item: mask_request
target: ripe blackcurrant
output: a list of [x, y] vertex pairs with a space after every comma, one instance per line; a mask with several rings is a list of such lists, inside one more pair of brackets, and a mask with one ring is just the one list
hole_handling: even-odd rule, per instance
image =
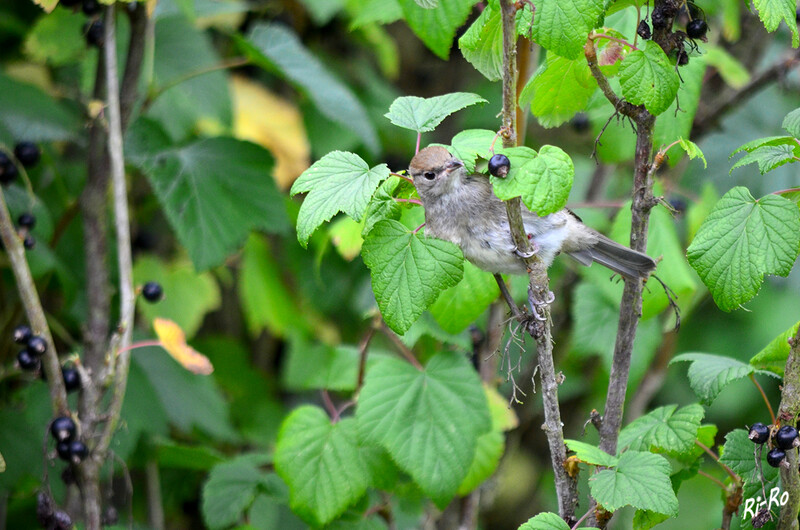
[[18, 177], [18, 170], [11, 158], [4, 152], [0, 150], [0, 184], [8, 184]]
[[87, 43], [91, 46], [94, 46], [100, 48], [104, 45], [104, 29], [102, 21], [98, 19], [86, 24], [84, 27], [84, 31]]
[[[153, 303], [157, 302], [161, 300], [163, 296], [163, 288], [158, 282], [150, 281], [145, 284], [142, 289], [142, 294], [147, 301]], [[490, 166], [491, 168], [491, 161]]]
[[47, 348], [47, 344], [46, 340], [42, 336], [34, 335], [28, 339], [27, 344], [27, 349], [33, 354], [38, 355], [42, 355], [46, 352]]
[[41, 154], [39, 148], [35, 143], [28, 141], [23, 141], [16, 144], [14, 151], [15, 156], [24, 167], [29, 168], [33, 167], [38, 163]]
[[40, 366], [40, 362], [39, 358], [31, 353], [27, 350], [21, 350], [17, 356], [17, 360], [19, 365], [22, 370], [29, 371], [35, 371]]
[[488, 162], [488, 169], [490, 174], [496, 177], [505, 178], [510, 170], [510, 162], [507, 156], [502, 154], [494, 154]]
[[787, 450], [800, 445], [800, 440], [798, 440], [798, 432], [796, 428], [789, 425], [783, 425], [773, 437], [774, 441], [780, 449]]
[[708, 29], [708, 26], [705, 20], [701, 19], [694, 19], [689, 22], [686, 27], [686, 32], [689, 37], [693, 39], [700, 39], [704, 37]]
[[71, 460], [76, 463], [78, 463], [87, 457], [89, 453], [87, 446], [83, 442], [79, 440], [75, 440], [70, 443], [69, 447]]
[[73, 368], [62, 368], [62, 376], [65, 387], [67, 392], [71, 392], [77, 390], [81, 388], [81, 383], [80, 376], [77, 370]]
[[70, 417], [62, 416], [53, 420], [50, 427], [50, 431], [52, 435], [57, 442], [68, 442], [73, 440], [76, 434], [77, 429], [74, 421]]
[[32, 234], [26, 234], [23, 240], [23, 247], [28, 250], [32, 250], [35, 246], [36, 245], [36, 241]]
[[70, 461], [70, 444], [67, 440], [63, 442], [56, 443], [56, 451], [59, 457], [63, 460]]
[[33, 336], [33, 332], [29, 326], [23, 324], [16, 327], [13, 331], [13, 339], [15, 343], [20, 344], [26, 344], [29, 339]]
[[578, 133], [582, 133], [588, 131], [591, 124], [587, 114], [582, 112], [575, 115], [570, 122], [570, 124], [574, 131]]
[[772, 448], [767, 455], [767, 461], [770, 466], [778, 468], [786, 455], [782, 449], [776, 448]]
[[31, 213], [22, 213], [18, 218], [18, 226], [23, 227], [30, 229], [34, 229], [36, 222], [36, 217]]
[[749, 431], [748, 438], [752, 441], [757, 444], [763, 444], [768, 440], [769, 436], [769, 428], [762, 423], [758, 422], [751, 426]]

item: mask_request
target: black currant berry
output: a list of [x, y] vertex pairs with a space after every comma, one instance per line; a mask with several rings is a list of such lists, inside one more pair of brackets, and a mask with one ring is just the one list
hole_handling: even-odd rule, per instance
[[58, 455], [62, 460], [69, 461], [71, 456], [70, 449], [70, 444], [67, 440], [63, 442], [56, 443], [56, 451]]
[[68, 442], [74, 439], [77, 429], [74, 421], [70, 417], [62, 416], [53, 420], [50, 427], [50, 431], [52, 435], [57, 442]]
[[84, 13], [88, 16], [93, 16], [99, 14], [101, 10], [101, 4], [96, 0], [82, 0], [82, 9]]
[[591, 124], [587, 114], [582, 112], [575, 115], [570, 122], [570, 124], [573, 130], [578, 133], [583, 133], [589, 130]]
[[763, 444], [768, 440], [769, 436], [769, 428], [762, 423], [758, 422], [752, 425], [749, 430], [748, 438], [756, 444]]
[[80, 376], [77, 370], [73, 368], [62, 368], [62, 376], [65, 387], [67, 392], [71, 392], [77, 390], [81, 388], [81, 383]]
[[[150, 281], [145, 284], [142, 289], [142, 294], [147, 301], [153, 303], [157, 302], [161, 300], [163, 296], [163, 288], [158, 282]], [[490, 168], [491, 166], [491, 160], [490, 162]]]
[[39, 161], [41, 154], [39, 148], [35, 143], [28, 141], [23, 141], [16, 144], [14, 151], [15, 156], [24, 167], [30, 168], [36, 165]]
[[34, 355], [27, 350], [21, 350], [17, 356], [17, 360], [19, 365], [22, 370], [29, 371], [34, 371], [38, 369], [40, 365], [40, 361], [38, 357]]
[[69, 447], [71, 460], [76, 463], [78, 463], [83, 460], [88, 456], [89, 452], [87, 447], [81, 440], [75, 440], [69, 443]]
[[88, 23], [84, 26], [84, 31], [87, 43], [91, 46], [101, 48], [104, 44], [104, 28], [101, 20], [93, 20], [92, 22]]
[[18, 226], [23, 227], [30, 229], [34, 229], [36, 222], [36, 217], [31, 213], [22, 213], [18, 218]]
[[62, 510], [56, 510], [53, 516], [52, 522], [53, 524], [52, 528], [55, 530], [69, 530], [73, 528], [73, 523], [71, 518], [69, 514]]
[[37, 355], [42, 355], [46, 352], [47, 348], [47, 344], [46, 340], [42, 336], [34, 335], [28, 339], [27, 344], [27, 348], [32, 354]]
[[689, 22], [686, 27], [686, 32], [689, 37], [693, 39], [701, 39], [705, 36], [708, 29], [708, 26], [705, 20], [701, 19], [694, 19]]
[[680, 198], [673, 198], [669, 200], [670, 206], [674, 209], [676, 213], [683, 213], [686, 211], [687, 205], [686, 201]]
[[14, 180], [15, 180], [18, 175], [18, 170], [9, 156], [4, 152], [0, 150], [0, 184], [8, 184]]
[[28, 250], [32, 250], [35, 246], [36, 245], [36, 241], [32, 234], [26, 234], [23, 240], [23, 247]]
[[641, 38], [646, 40], [650, 39], [652, 35], [651, 33], [651, 29], [649, 25], [646, 20], [641, 20], [639, 24], [637, 29], [637, 33]]
[[782, 449], [776, 448], [772, 448], [767, 455], [767, 461], [770, 466], [778, 468], [784, 459], [786, 455]]
[[789, 425], [783, 425], [773, 437], [774, 441], [780, 449], [787, 450], [800, 445], [800, 440], [798, 440], [798, 432], [796, 428]]
[[27, 344], [27, 341], [34, 335], [30, 327], [26, 325], [18, 325], [13, 331], [13, 339], [15, 343], [20, 344]]
[[504, 178], [506, 177], [510, 169], [510, 162], [507, 156], [502, 154], [494, 154], [488, 162], [489, 173], [495, 177]]

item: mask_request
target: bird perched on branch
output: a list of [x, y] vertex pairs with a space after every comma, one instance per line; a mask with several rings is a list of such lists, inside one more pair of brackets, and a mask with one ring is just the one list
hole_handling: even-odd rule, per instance
[[[493, 273], [526, 274], [526, 265], [511, 236], [505, 205], [493, 192], [489, 178], [480, 174], [468, 174], [462, 162], [441, 146], [430, 146], [418, 152], [410, 162], [409, 171], [424, 206], [426, 234], [455, 243], [460, 247], [466, 259], [482, 269]], [[522, 206], [522, 216], [525, 230], [537, 256], [549, 267], [557, 254], [564, 252], [586, 267], [596, 262], [629, 279], [646, 279], [656, 266], [656, 262], [647, 255], [619, 244], [583, 224], [577, 216], [566, 209], [541, 217]]]

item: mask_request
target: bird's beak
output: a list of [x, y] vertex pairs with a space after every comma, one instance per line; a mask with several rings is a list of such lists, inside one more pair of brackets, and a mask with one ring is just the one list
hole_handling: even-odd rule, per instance
[[446, 165], [445, 167], [448, 172], [450, 172], [459, 168], [463, 166], [463, 163], [459, 160], [455, 158], [452, 158]]

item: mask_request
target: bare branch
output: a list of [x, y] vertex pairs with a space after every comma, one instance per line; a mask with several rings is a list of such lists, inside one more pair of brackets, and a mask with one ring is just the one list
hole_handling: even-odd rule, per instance
[[[795, 335], [789, 339], [790, 351], [785, 367], [779, 412], [779, 420], [790, 425], [794, 425], [800, 413], [800, 327]], [[800, 510], [800, 476], [797, 471], [798, 467], [797, 449], [792, 449], [786, 452], [786, 459], [789, 465], [780, 467], [781, 483], [784, 491], [789, 493], [788, 501], [781, 508], [778, 524], [778, 528], [798, 529], [798, 514]]]

